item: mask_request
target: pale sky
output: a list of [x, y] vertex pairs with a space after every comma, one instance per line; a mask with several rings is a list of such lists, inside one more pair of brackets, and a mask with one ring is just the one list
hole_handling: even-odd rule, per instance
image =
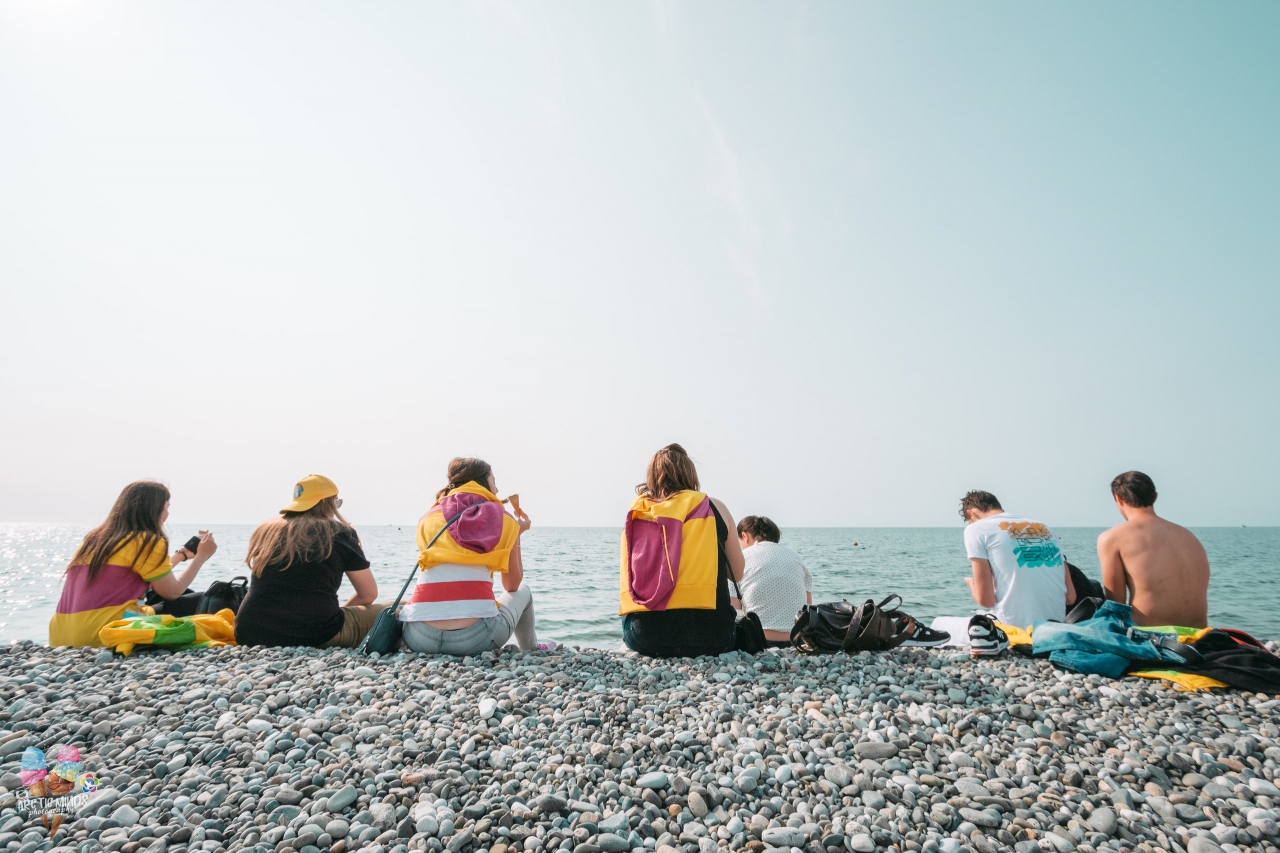
[[0, 15], [0, 520], [99, 522], [125, 483], [148, 476], [170, 484], [176, 521], [253, 523], [271, 516], [308, 472], [333, 477], [355, 523], [410, 522], [427, 509], [453, 455], [479, 455], [494, 463], [501, 492], [518, 491], [536, 525], [618, 525], [654, 449], [679, 440], [698, 461], [705, 487], [736, 515], [767, 514], [784, 526], [958, 525], [957, 500], [969, 487], [993, 490], [1009, 509], [1061, 526], [1114, 524], [1110, 477], [1134, 467], [1156, 478], [1162, 514], [1189, 525], [1279, 524], [1280, 318], [1280, 5], [1269, 3], [556, 3], [2, 2]]

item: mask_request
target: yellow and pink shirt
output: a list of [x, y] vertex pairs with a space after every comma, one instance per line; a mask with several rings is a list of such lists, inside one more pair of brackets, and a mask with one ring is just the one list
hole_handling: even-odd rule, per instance
[[701, 492], [686, 489], [662, 501], [656, 501], [646, 496], [637, 496], [628, 512], [621, 539], [620, 594], [619, 615], [648, 611], [716, 609], [719, 573], [719, 548], [715, 515], [709, 497]]
[[152, 581], [172, 572], [164, 538], [157, 538], [147, 554], [138, 553], [145, 537], [139, 534], [127, 540], [112, 554], [93, 579], [88, 579], [88, 564], [71, 565], [65, 576], [63, 590], [54, 615], [49, 624], [49, 645], [54, 646], [100, 646], [99, 631], [106, 625], [123, 617], [126, 610], [144, 596]]
[[[405, 622], [424, 622], [493, 617], [499, 612], [493, 589], [493, 574], [507, 572], [511, 551], [515, 548], [520, 532], [516, 520], [503, 511], [501, 502], [489, 491], [472, 481], [450, 492], [420, 520], [417, 532], [421, 574], [410, 599], [401, 609], [398, 620]], [[447, 522], [456, 517], [447, 531], [435, 539]]]

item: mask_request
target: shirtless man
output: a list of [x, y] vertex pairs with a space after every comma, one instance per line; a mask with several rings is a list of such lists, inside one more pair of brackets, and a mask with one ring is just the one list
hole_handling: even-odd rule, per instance
[[1158, 517], [1154, 510], [1157, 493], [1152, 479], [1141, 472], [1131, 471], [1115, 477], [1111, 487], [1116, 504], [1125, 522], [1103, 533], [1097, 543], [1103, 582], [1108, 600], [1131, 604], [1133, 624], [1145, 626], [1173, 625], [1200, 628], [1207, 627], [1207, 591], [1210, 574], [1209, 562], [1203, 546], [1189, 530]]

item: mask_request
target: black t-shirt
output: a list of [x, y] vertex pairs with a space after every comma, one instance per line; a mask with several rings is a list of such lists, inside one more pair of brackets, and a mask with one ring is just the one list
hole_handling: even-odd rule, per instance
[[268, 564], [260, 575], [252, 578], [248, 592], [236, 615], [236, 640], [238, 644], [252, 646], [323, 646], [342, 630], [344, 618], [338, 602], [337, 594], [345, 572], [369, 570], [370, 564], [363, 553], [356, 532], [348, 528], [340, 531], [334, 537], [332, 552], [326, 560], [312, 562], [295, 562], [283, 571], [280, 565]]

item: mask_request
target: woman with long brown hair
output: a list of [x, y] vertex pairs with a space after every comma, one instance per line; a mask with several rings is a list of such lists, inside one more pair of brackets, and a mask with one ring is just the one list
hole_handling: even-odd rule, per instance
[[620, 600], [624, 641], [629, 648], [646, 656], [666, 658], [720, 654], [734, 649], [736, 611], [730, 601], [729, 580], [741, 581], [744, 561], [738, 538], [728, 534], [736, 526], [725, 504], [701, 492], [696, 466], [680, 444], [671, 444], [657, 451], [648, 465], [645, 481], [636, 487], [637, 496], [629, 510], [622, 537]]
[[[163, 527], [169, 513], [170, 490], [161, 483], [140, 480], [124, 487], [105, 521], [86, 535], [65, 573], [62, 594], [49, 626], [50, 646], [99, 646], [100, 628], [120, 618], [151, 589], [166, 600], [173, 601], [186, 591], [204, 564], [218, 549], [214, 537], [205, 530], [195, 555], [182, 548], [168, 555], [168, 539]], [[175, 567], [190, 559], [192, 564], [178, 577], [173, 574]]]
[[[262, 524], [253, 532], [245, 561], [253, 575], [248, 592], [236, 615], [236, 640], [239, 645], [264, 646], [357, 647], [385, 605], [375, 603], [377, 586], [355, 530], [338, 511], [343, 502], [333, 481], [320, 475], [309, 475], [295, 486], [293, 501], [280, 511], [280, 517]], [[355, 590], [345, 606], [339, 606], [337, 594], [345, 575]]]
[[[514, 495], [510, 499], [512, 515], [503, 511], [491, 465], [478, 458], [455, 458], [449, 463], [447, 485], [437, 493], [435, 504], [419, 522], [417, 534], [421, 572], [412, 596], [399, 612], [405, 644], [413, 651], [464, 656], [501, 648], [513, 635], [522, 650], [553, 650], [557, 644], [537, 642], [531, 590], [522, 584], [524, 574], [519, 537], [532, 526], [529, 517], [520, 510]], [[500, 574], [503, 592], [494, 597], [493, 575]]]

